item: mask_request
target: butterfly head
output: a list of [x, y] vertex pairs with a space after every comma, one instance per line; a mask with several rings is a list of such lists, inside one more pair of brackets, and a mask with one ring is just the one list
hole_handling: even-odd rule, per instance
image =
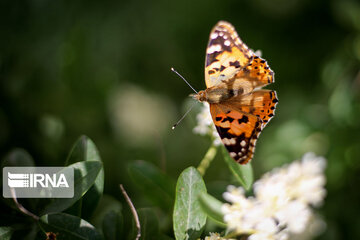
[[191, 94], [190, 96], [195, 99], [201, 102], [206, 101], [207, 101], [207, 96], [205, 92], [206, 91], [201, 90], [203, 91], [200, 91], [196, 94]]

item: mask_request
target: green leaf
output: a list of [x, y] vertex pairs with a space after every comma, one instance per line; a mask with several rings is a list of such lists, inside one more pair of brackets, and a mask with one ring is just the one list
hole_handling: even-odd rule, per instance
[[148, 208], [138, 209], [137, 211], [139, 218], [141, 229], [141, 235], [140, 239], [143, 240], [156, 240], [158, 239], [159, 231], [159, 225], [158, 220], [155, 214], [152, 209]]
[[128, 168], [130, 176], [134, 182], [142, 191], [153, 203], [167, 211], [172, 208], [174, 202], [175, 188], [175, 181], [164, 173], [154, 165], [148, 162], [139, 160], [130, 163]]
[[71, 206], [85, 194], [88, 190], [94, 183], [99, 173], [102, 168], [102, 163], [98, 161], [87, 161], [75, 163], [69, 166], [70, 167], [74, 168], [74, 198], [57, 198], [52, 200], [49, 205], [42, 210], [41, 215], [48, 213], [56, 212], [60, 212], [66, 209]]
[[[158, 240], [159, 238], [159, 223], [157, 217], [152, 209], [148, 208], [142, 208], [136, 210], [139, 218], [140, 224], [140, 229], [141, 233], [140, 240]], [[138, 233], [138, 229], [135, 222], [134, 218], [132, 218], [132, 225], [127, 238], [129, 240], [135, 239]]]
[[105, 218], [106, 214], [112, 211], [117, 212], [121, 212], [122, 210], [122, 206], [120, 202], [112, 196], [104, 194], [106, 195], [103, 195], [91, 219], [91, 223], [98, 229], [101, 229], [102, 227], [103, 222]]
[[206, 193], [202, 193], [199, 197], [200, 204], [202, 209], [207, 215], [210, 218], [214, 221], [219, 225], [225, 227], [226, 225], [223, 220], [224, 216], [222, 212], [221, 213], [221, 208], [223, 204], [223, 203], [212, 196]]
[[10, 227], [0, 227], [0, 239], [5, 240], [10, 240], [13, 232], [13, 229]]
[[186, 240], [197, 239], [201, 234], [204, 228], [206, 221], [206, 214], [201, 210], [200, 203], [198, 199], [199, 195], [206, 192], [206, 187], [204, 182], [199, 172], [193, 167], [189, 167], [182, 172], [178, 179], [176, 187], [176, 194], [174, 210], [173, 216], [174, 230], [175, 236], [177, 240]]
[[252, 168], [250, 163], [248, 163], [244, 165], [242, 165], [234, 161], [230, 156], [226, 149], [222, 145], [222, 150], [225, 162], [226, 162], [230, 170], [242, 186], [247, 190], [251, 188], [253, 181], [253, 173]]
[[[102, 162], [98, 151], [93, 141], [86, 136], [81, 136], [76, 142], [73, 147], [67, 159], [66, 164], [67, 165], [82, 161], [97, 161]], [[102, 168], [95, 182], [94, 186], [92, 186], [89, 190], [86, 195], [87, 195], [91, 192], [93, 188], [97, 190], [96, 192], [98, 193], [96, 196], [97, 201], [92, 202], [97, 204], [101, 197], [103, 191], [104, 183], [104, 172]], [[84, 198], [83, 199], [83, 205], [85, 201], [86, 202]], [[90, 206], [95, 206], [92, 204], [90, 204]]]
[[61, 239], [71, 240], [80, 239], [85, 240], [83, 239], [95, 240], [102, 239], [100, 234], [91, 224], [84, 220], [78, 217], [63, 213], [56, 213], [52, 214], [48, 214], [41, 217], [39, 223], [40, 227], [46, 232], [52, 232], [57, 234], [57, 240], [63, 240]]
[[[95, 182], [82, 198], [69, 210], [67, 212], [75, 215], [80, 216], [84, 219], [88, 220], [91, 216], [100, 200], [103, 193], [104, 185], [104, 171], [102, 167], [101, 169], [95, 181]], [[67, 159], [66, 164], [67, 165], [83, 161], [95, 161], [102, 162], [98, 151], [93, 141], [86, 136], [81, 136], [76, 142], [73, 147]]]
[[68, 157], [65, 165], [69, 165], [77, 162], [86, 161], [101, 161], [98, 151], [93, 141], [86, 136], [81, 136], [75, 143], [72, 148]]
[[124, 239], [124, 235], [123, 228], [124, 222], [122, 214], [120, 211], [116, 211], [112, 210], [105, 215], [102, 225], [102, 231], [105, 238], [105, 239], [110, 240]]

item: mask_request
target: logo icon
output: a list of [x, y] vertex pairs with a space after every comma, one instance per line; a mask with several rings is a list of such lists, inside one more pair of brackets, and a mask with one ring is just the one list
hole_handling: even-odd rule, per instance
[[62, 187], [69, 187], [66, 178], [64, 174], [60, 174], [58, 179], [56, 174], [52, 174], [52, 176], [48, 174], [16, 174], [8, 172], [8, 186], [12, 188], [25, 187], [36, 187], [40, 186], [43, 187], [47, 187], [50, 185], [55, 188]]
[[74, 194], [74, 169], [70, 167], [5, 167], [3, 170], [3, 196], [6, 198], [14, 198], [12, 197], [21, 198], [71, 198]]

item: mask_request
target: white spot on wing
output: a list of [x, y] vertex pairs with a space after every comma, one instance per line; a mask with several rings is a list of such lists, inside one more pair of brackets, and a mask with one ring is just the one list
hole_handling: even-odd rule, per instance
[[223, 138], [222, 141], [225, 145], [230, 145], [229, 139], [225, 138]]
[[215, 39], [219, 36], [218, 35], [217, 33], [212, 33], [210, 37], [212, 38], [210, 39]]
[[240, 143], [241, 146], [244, 147], [246, 146], [246, 141], [244, 140], [243, 139]]
[[212, 53], [221, 51], [221, 45], [217, 44], [218, 45], [213, 45], [208, 48], [207, 50], [207, 54], [212, 54]]
[[235, 138], [229, 138], [231, 139], [225, 138], [223, 138], [222, 141], [225, 145], [235, 145], [236, 143], [236, 142]]
[[230, 46], [230, 41], [228, 40], [227, 39], [224, 43], [224, 45], [229, 46]]

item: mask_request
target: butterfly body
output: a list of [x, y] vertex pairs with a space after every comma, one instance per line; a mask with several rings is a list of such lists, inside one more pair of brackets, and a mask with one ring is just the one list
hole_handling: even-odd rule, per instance
[[232, 97], [240, 95], [244, 93], [244, 89], [241, 85], [235, 86], [235, 81], [223, 81], [223, 82], [216, 86], [211, 87], [199, 92], [198, 94], [194, 96], [195, 98], [196, 99], [202, 102], [205, 101], [209, 103], [217, 103], [224, 102], [227, 100], [231, 99]]
[[199, 92], [193, 97], [202, 102], [208, 102], [210, 105], [210, 112], [216, 128], [220, 136], [222, 141], [232, 158], [240, 164], [245, 164], [251, 160], [254, 153], [256, 141], [261, 131], [274, 115], [275, 108], [278, 101], [275, 91], [262, 89], [262, 87], [274, 82], [273, 73], [266, 61], [256, 55], [241, 41], [232, 25], [221, 20], [211, 31], [207, 52], [205, 64], [205, 81], [208, 88]]

